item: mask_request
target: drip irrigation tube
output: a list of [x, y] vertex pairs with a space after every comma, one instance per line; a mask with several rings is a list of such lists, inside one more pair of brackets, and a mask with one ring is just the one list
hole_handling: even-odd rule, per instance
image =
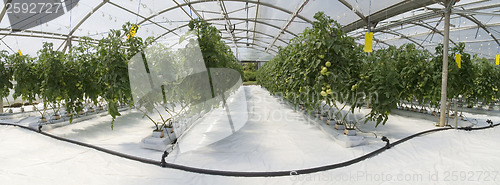
[[[164, 153], [161, 162], [129, 155], [81, 142], [68, 139], [57, 136], [41, 131], [41, 127], [38, 130], [25, 126], [7, 123], [0, 123], [0, 125], [11, 126], [15, 126], [33, 131], [55, 139], [90, 148], [113, 155], [148, 164], [156, 165], [161, 167], [175, 169], [190, 172], [209, 175], [229, 176], [238, 177], [274, 177], [307, 174], [330, 170], [348, 166], [362, 161], [379, 154], [386, 150], [411, 139], [425, 134], [452, 129], [451, 127], [445, 128], [438, 128], [420, 132], [404, 138], [392, 143], [386, 137], [382, 137], [382, 141], [386, 142], [385, 146], [362, 156], [344, 162], [316, 167], [310, 168], [286, 171], [257, 172], [253, 171], [242, 172], [232, 171], [228, 171], [205, 169], [170, 163], [165, 162], [164, 158], [167, 157], [168, 153]], [[496, 127], [500, 124], [494, 124], [489, 120], [490, 125], [485, 127], [471, 128], [473, 127], [462, 127], [456, 129], [469, 131], [486, 129]]]
[[100, 147], [86, 143], [64, 138], [57, 136], [41, 131], [41, 126], [39, 126], [38, 130], [25, 126], [15, 124], [5, 123], [0, 123], [0, 125], [11, 126], [15, 126], [35, 132], [39, 133], [46, 136], [53, 138], [57, 140], [63, 141], [82, 146], [94, 149], [103, 152], [120, 157], [140, 162], [150, 164], [156, 165], [160, 165], [160, 162], [158, 161], [138, 157], [110, 150]]

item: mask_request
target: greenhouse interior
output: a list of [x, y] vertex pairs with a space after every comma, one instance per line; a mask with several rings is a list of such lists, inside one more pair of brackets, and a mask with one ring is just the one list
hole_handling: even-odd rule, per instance
[[0, 184], [313, 184], [500, 184], [500, 132], [497, 127], [500, 123], [500, 0], [122, 0], [4, 0], [1, 6], [0, 23]]

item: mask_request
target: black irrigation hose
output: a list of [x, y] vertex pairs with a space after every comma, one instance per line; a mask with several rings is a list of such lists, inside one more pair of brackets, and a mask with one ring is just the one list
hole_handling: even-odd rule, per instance
[[[4, 123], [0, 123], [0, 125], [12, 126], [16, 126], [36, 132], [37, 132], [52, 138], [95, 149], [113, 155], [144, 163], [156, 165], [167, 168], [176, 169], [196, 173], [210, 175], [241, 177], [273, 177], [306, 174], [314, 173], [348, 166], [362, 161], [379, 154], [388, 149], [418, 136], [430, 133], [452, 129], [451, 127], [433, 129], [417, 133], [399, 140], [393, 143], [391, 143], [386, 137], [382, 137], [382, 141], [387, 142], [386, 146], [380, 148], [372, 152], [345, 162], [317, 167], [296, 170], [286, 171], [258, 172], [250, 172], [252, 171], [244, 172], [230, 171], [214, 170], [191, 167], [172, 163], [166, 163], [164, 159], [169, 153], [164, 153], [163, 158], [161, 162], [129, 155], [117, 152], [92, 145], [56, 136], [29, 127], [14, 124]], [[460, 130], [465, 130], [469, 131], [474, 130], [479, 130], [491, 128], [498, 126], [499, 124], [494, 124], [488, 120], [489, 126], [476, 128], [467, 127], [457, 128]]]
[[500, 125], [500, 124], [494, 124], [490, 121], [492, 120], [488, 120], [486, 121], [490, 124], [489, 126], [481, 127], [461, 127], [456, 129], [470, 131], [477, 130], [481, 130], [495, 127]]
[[11, 126], [15, 126], [35, 132], [37, 132], [43, 135], [53, 138], [57, 140], [63, 141], [82, 146], [94, 149], [103, 152], [120, 157], [140, 162], [150, 164], [156, 165], [160, 165], [160, 162], [154, 160], [142, 158], [126, 154], [107, 149], [93, 145], [77, 141], [64, 138], [57, 136], [41, 131], [41, 125], [38, 130], [28, 127], [20, 125], [13, 124], [7, 123], [0, 123], [0, 125]]
[[416, 137], [422, 135], [429, 133], [441, 131], [452, 129], [453, 128], [435, 128], [437, 129], [433, 129], [424, 131], [408, 136], [397, 141], [390, 144], [390, 147], [392, 147], [402, 143], [408, 140]]

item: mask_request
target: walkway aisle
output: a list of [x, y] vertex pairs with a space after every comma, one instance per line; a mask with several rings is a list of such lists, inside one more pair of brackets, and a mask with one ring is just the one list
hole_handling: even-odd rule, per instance
[[[227, 134], [230, 130], [226, 114], [208, 114], [204, 116], [210, 120], [203, 120], [190, 131], [183, 140], [189, 140], [190, 145], [202, 144], [211, 137], [217, 138], [221, 135], [227, 136], [215, 143], [202, 147], [194, 147], [182, 145], [186, 143], [181, 142], [180, 148], [199, 148], [190, 151], [173, 154], [168, 157], [168, 161], [173, 163], [219, 170], [248, 171], [266, 171], [289, 170], [314, 167], [322, 165], [341, 162], [366, 153], [365, 149], [371, 151], [371, 147], [360, 147], [347, 149], [337, 144], [314, 125], [307, 122], [302, 114], [294, 111], [284, 104], [280, 104], [277, 98], [270, 96], [268, 92], [257, 86], [244, 86], [244, 96], [239, 96], [240, 92], [228, 102], [232, 115], [233, 122], [241, 122], [244, 117], [236, 115], [232, 112], [243, 112], [247, 110], [249, 119], [241, 129], [232, 135]], [[222, 117], [214, 121], [215, 117]], [[247, 104], [247, 107], [238, 105]], [[213, 111], [222, 113], [225, 111]]]
[[[499, 168], [500, 164], [500, 128], [472, 132], [453, 130], [435, 133], [415, 138], [388, 150], [377, 156], [347, 167], [307, 175], [263, 178], [247, 178], [206, 175], [159, 167], [114, 156], [91, 149], [60, 141], [29, 131], [14, 127], [0, 126], [0, 184], [101, 184], [146, 184], [150, 185], [163, 184], [215, 184], [219, 185], [246, 184], [250, 185], [265, 184], [385, 184], [500, 184]], [[248, 120], [236, 133], [211, 144], [182, 153], [169, 156], [168, 161], [200, 168], [237, 171], [261, 171], [290, 170], [327, 165], [348, 160], [373, 150], [374, 144], [351, 148], [344, 148], [334, 142], [316, 127], [307, 123], [301, 115], [281, 104], [266, 91], [257, 86], [248, 86], [243, 88], [245, 96], [231, 96], [229, 103], [236, 116], [246, 109], [241, 104], [242, 97], [247, 100]], [[85, 139], [94, 138], [104, 144], [114, 142], [124, 135], [128, 135], [125, 145], [115, 145], [117, 150], [155, 157], [155, 153], [145, 154], [143, 149], [133, 147], [144, 134], [150, 132], [151, 125], [132, 112], [123, 116], [117, 124], [121, 124], [110, 134], [97, 125], [100, 121], [106, 123], [105, 118], [96, 119], [94, 124], [87, 123], [77, 127], [61, 127], [52, 131], [69, 137]], [[397, 137], [411, 132], [416, 133], [422, 128], [423, 120], [411, 117], [397, 116], [380, 129], [389, 133], [397, 132], [390, 137]], [[467, 180], [455, 179], [452, 174], [467, 174]], [[210, 137], [210, 135], [191, 134], [192, 138]], [[232, 118], [237, 122], [241, 120], [237, 116]], [[203, 125], [199, 128], [209, 128]]]

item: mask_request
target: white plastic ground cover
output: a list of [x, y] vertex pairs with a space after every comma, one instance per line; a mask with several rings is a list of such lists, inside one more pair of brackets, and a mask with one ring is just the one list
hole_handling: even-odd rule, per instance
[[231, 96], [227, 100], [227, 107], [229, 110], [229, 114], [221, 107], [213, 110], [205, 115], [194, 123], [195, 126], [183, 137], [178, 140], [178, 145], [175, 152], [179, 153], [191, 151], [209, 145], [234, 134], [231, 128], [229, 119], [231, 119], [235, 131], [237, 131], [243, 127], [247, 123], [248, 115], [245, 90], [243, 86], [239, 86], [241, 87]]
[[[121, 158], [83, 147], [52, 139], [33, 132], [14, 127], [0, 126], [0, 183], [5, 184], [66, 184], [70, 183], [93, 184], [500, 184], [498, 173], [500, 164], [500, 132], [498, 128], [470, 132], [455, 130], [442, 131], [415, 138], [388, 150], [374, 157], [347, 167], [306, 175], [266, 178], [245, 178], [205, 175], [177, 170], [162, 168]], [[313, 167], [342, 162], [367, 153], [384, 145], [379, 139], [371, 138], [369, 134], [364, 135], [369, 142], [357, 147], [345, 148], [335, 143], [317, 127], [305, 121], [304, 116], [287, 107], [258, 86], [245, 86], [244, 89], [250, 114], [248, 122], [235, 134], [210, 145], [183, 153], [174, 153], [167, 157], [167, 162], [215, 170], [248, 171], [261, 171], [290, 170]], [[152, 125], [137, 112], [129, 111], [115, 121], [115, 131], [109, 128], [109, 118], [103, 117], [53, 129], [50, 133], [75, 139], [118, 151], [158, 160], [162, 153], [141, 149], [138, 145], [139, 140], [151, 132]], [[364, 130], [376, 130], [377, 134], [387, 136], [393, 141], [420, 131], [435, 128], [430, 120], [410, 117], [418, 113], [403, 112], [391, 116], [387, 125], [373, 129], [373, 125], [361, 125]], [[461, 174], [466, 174], [464, 180]], [[480, 123], [483, 119], [478, 117]]]

